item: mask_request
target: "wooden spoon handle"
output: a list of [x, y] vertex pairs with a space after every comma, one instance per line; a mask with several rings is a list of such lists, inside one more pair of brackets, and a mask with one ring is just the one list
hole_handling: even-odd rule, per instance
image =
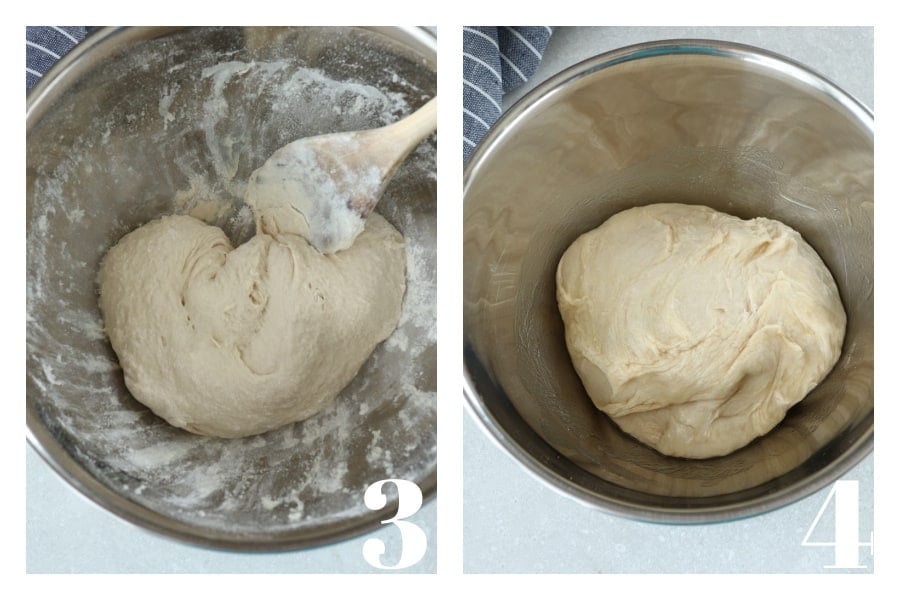
[[386, 146], [385, 150], [390, 152], [389, 148], [393, 148], [393, 154], [401, 160], [426, 137], [435, 131], [437, 126], [437, 99], [436, 96], [410, 115], [397, 122], [382, 128], [382, 134], [381, 139]]

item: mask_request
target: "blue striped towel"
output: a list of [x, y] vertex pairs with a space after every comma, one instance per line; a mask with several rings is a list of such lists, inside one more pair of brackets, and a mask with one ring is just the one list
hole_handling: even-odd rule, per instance
[[83, 40], [92, 28], [81, 26], [27, 26], [26, 31], [26, 93], [35, 85], [51, 66], [78, 43]]
[[463, 30], [463, 109], [464, 129], [463, 152], [466, 161], [489, 128], [501, 116], [503, 94], [515, 89], [533, 75], [540, 62], [552, 32], [551, 27], [475, 27], [465, 26]]

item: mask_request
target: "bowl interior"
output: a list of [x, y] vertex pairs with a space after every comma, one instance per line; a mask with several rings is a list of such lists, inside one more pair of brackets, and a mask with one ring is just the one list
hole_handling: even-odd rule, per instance
[[236, 245], [254, 234], [253, 218], [241, 203], [248, 176], [276, 149], [298, 137], [381, 126], [409, 113], [436, 93], [434, 39], [417, 30], [369, 30], [353, 28], [228, 28], [148, 28], [105, 30], [86, 41], [77, 58], [66, 63], [29, 98], [27, 145], [27, 400], [29, 435], [44, 456], [78, 488], [120, 515], [166, 533], [198, 542], [242, 548], [297, 547], [340, 538], [377, 525], [382, 514], [366, 509], [362, 498], [367, 485], [386, 478], [412, 479], [430, 496], [436, 486], [435, 359], [435, 139], [422, 143], [397, 172], [378, 209], [407, 239], [408, 285], [399, 328], [377, 350], [331, 408], [308, 421], [244, 439], [222, 440], [195, 436], [169, 426], [131, 398], [101, 326], [95, 279], [102, 256], [123, 234], [163, 214], [190, 214], [223, 228]]
[[[796, 494], [812, 477], [837, 476], [851, 455], [861, 459], [860, 447], [871, 448], [873, 413], [873, 139], [871, 118], [843, 93], [801, 68], [745, 48], [696, 43], [628, 49], [585, 62], [552, 79], [515, 107], [485, 141], [467, 166], [464, 213], [465, 356], [470, 402], [479, 418], [507, 449], [547, 480], [589, 502], [647, 518], [701, 519], [760, 510], [782, 494]], [[849, 318], [841, 359], [830, 375], [770, 433], [728, 456], [699, 461], [666, 457], [627, 436], [593, 406], [571, 364], [555, 296], [555, 270], [561, 255], [573, 240], [622, 209], [656, 202], [700, 203], [745, 218], [766, 215], [794, 227], [819, 252], [835, 277]]]

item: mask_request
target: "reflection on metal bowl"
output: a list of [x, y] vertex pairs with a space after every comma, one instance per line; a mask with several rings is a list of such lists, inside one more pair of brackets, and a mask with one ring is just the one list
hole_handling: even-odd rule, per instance
[[[706, 522], [752, 515], [784, 505], [833, 482], [872, 450], [873, 438], [873, 116], [853, 99], [806, 68], [758, 49], [719, 42], [681, 40], [644, 44], [601, 55], [568, 69], [532, 91], [497, 123], [466, 165], [464, 213], [464, 302], [466, 398], [477, 420], [502, 447], [544, 482], [583, 502], [628, 517], [663, 522]], [[841, 358], [829, 376], [770, 433], [725, 457], [694, 461], [663, 456], [624, 434], [590, 402], [569, 359], [555, 297], [555, 268], [563, 252], [574, 239], [623, 209], [656, 202], [702, 204], [744, 218], [766, 215], [797, 229], [822, 257], [836, 279], [849, 320]]]

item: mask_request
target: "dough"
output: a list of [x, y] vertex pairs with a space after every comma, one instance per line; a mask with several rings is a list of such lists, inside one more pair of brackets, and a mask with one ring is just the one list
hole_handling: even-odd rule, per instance
[[399, 320], [405, 285], [406, 260], [403, 238], [382, 216], [371, 214], [362, 233], [348, 250], [323, 256], [299, 236], [259, 234], [234, 250], [222, 230], [187, 216], [167, 216], [147, 224], [125, 236], [105, 257], [99, 276], [100, 304], [107, 333], [124, 372], [126, 385], [136, 398], [171, 424], [196, 433], [224, 437], [239, 437], [262, 432], [310, 417], [330, 404], [355, 375], [377, 344], [389, 336]]
[[[372, 192], [385, 182], [381, 172], [375, 165], [367, 169], [331, 161], [335, 147], [354, 148], [353, 140], [360, 132], [345, 132], [300, 139], [279, 149], [258, 169], [252, 173], [244, 200], [256, 215], [259, 228], [269, 233], [288, 232], [302, 236], [322, 253], [329, 254], [348, 248], [363, 229], [366, 220], [361, 207], [372, 201]], [[373, 197], [379, 198], [382, 192], [376, 192]]]
[[840, 355], [846, 318], [834, 280], [820, 258], [797, 232], [777, 221], [761, 218], [746, 221], [702, 206], [658, 204], [623, 211], [577, 239], [564, 254], [557, 269], [557, 297], [571, 359], [592, 401], [627, 433], [667, 455], [698, 458], [726, 455], [769, 431], [828, 374]]

